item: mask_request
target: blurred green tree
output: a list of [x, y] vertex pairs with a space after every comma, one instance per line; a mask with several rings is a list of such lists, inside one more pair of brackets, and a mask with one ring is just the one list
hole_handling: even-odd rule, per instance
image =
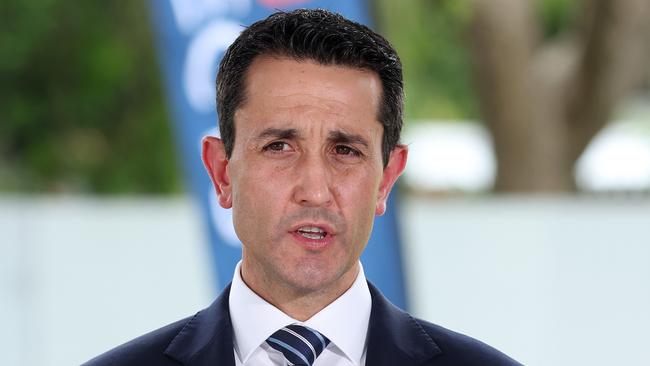
[[444, 119], [466, 119], [479, 117], [476, 96], [472, 90], [471, 67], [468, 51], [464, 41], [464, 32], [467, 23], [468, 5], [463, 1], [377, 0], [374, 7], [378, 26], [399, 52], [403, 64], [405, 84], [405, 117], [410, 122], [431, 118]]
[[145, 1], [75, 2], [56, 0], [27, 1], [23, 0], [4, 0], [0, 6], [0, 145], [0, 190], [28, 192], [146, 193], [161, 194], [181, 191], [176, 152], [170, 134], [170, 125], [162, 94], [147, 8]]

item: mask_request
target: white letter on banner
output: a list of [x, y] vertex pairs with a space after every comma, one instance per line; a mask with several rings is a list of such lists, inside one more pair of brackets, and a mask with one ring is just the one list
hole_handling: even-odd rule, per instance
[[213, 22], [198, 32], [191, 41], [186, 55], [183, 79], [185, 94], [190, 104], [195, 111], [202, 113], [208, 113], [214, 110], [215, 106], [215, 92], [214, 77], [217, 67], [216, 61], [219, 53], [224, 51], [236, 38], [242, 30], [242, 27], [237, 23], [227, 20], [218, 20]]

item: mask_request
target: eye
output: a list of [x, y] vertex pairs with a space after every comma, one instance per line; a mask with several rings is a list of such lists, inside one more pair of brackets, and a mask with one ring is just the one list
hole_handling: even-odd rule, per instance
[[343, 145], [339, 145], [335, 146], [335, 152], [340, 155], [357, 156], [361, 155], [361, 153], [357, 150], [349, 146]]
[[263, 150], [265, 151], [280, 152], [289, 150], [290, 147], [286, 142], [282, 141], [276, 141], [264, 146]]

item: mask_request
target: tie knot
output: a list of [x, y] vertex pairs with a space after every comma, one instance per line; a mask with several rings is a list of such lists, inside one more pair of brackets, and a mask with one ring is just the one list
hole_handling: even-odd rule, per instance
[[294, 324], [285, 327], [277, 331], [267, 339], [267, 343], [275, 349], [281, 352], [284, 356], [292, 365], [311, 366], [317, 358], [330, 342], [326, 337], [315, 330], [305, 326]]

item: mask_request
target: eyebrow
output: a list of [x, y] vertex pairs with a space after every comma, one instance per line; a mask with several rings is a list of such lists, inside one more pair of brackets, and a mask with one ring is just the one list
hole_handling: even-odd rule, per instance
[[294, 139], [299, 135], [297, 130], [292, 128], [287, 129], [275, 128], [267, 128], [260, 133], [256, 138], [256, 139], [260, 140], [269, 138], [286, 139]]
[[329, 133], [328, 139], [334, 143], [360, 144], [366, 148], [368, 148], [369, 144], [367, 140], [363, 137], [361, 135], [349, 133], [340, 130], [336, 130]]
[[[369, 145], [369, 141], [360, 135], [346, 132], [341, 130], [330, 131], [327, 138], [333, 143], [360, 144], [367, 149]], [[289, 128], [285, 129], [281, 128], [267, 128], [255, 137], [258, 140], [264, 140], [269, 138], [280, 139], [296, 139], [300, 137], [298, 130], [293, 128]]]

